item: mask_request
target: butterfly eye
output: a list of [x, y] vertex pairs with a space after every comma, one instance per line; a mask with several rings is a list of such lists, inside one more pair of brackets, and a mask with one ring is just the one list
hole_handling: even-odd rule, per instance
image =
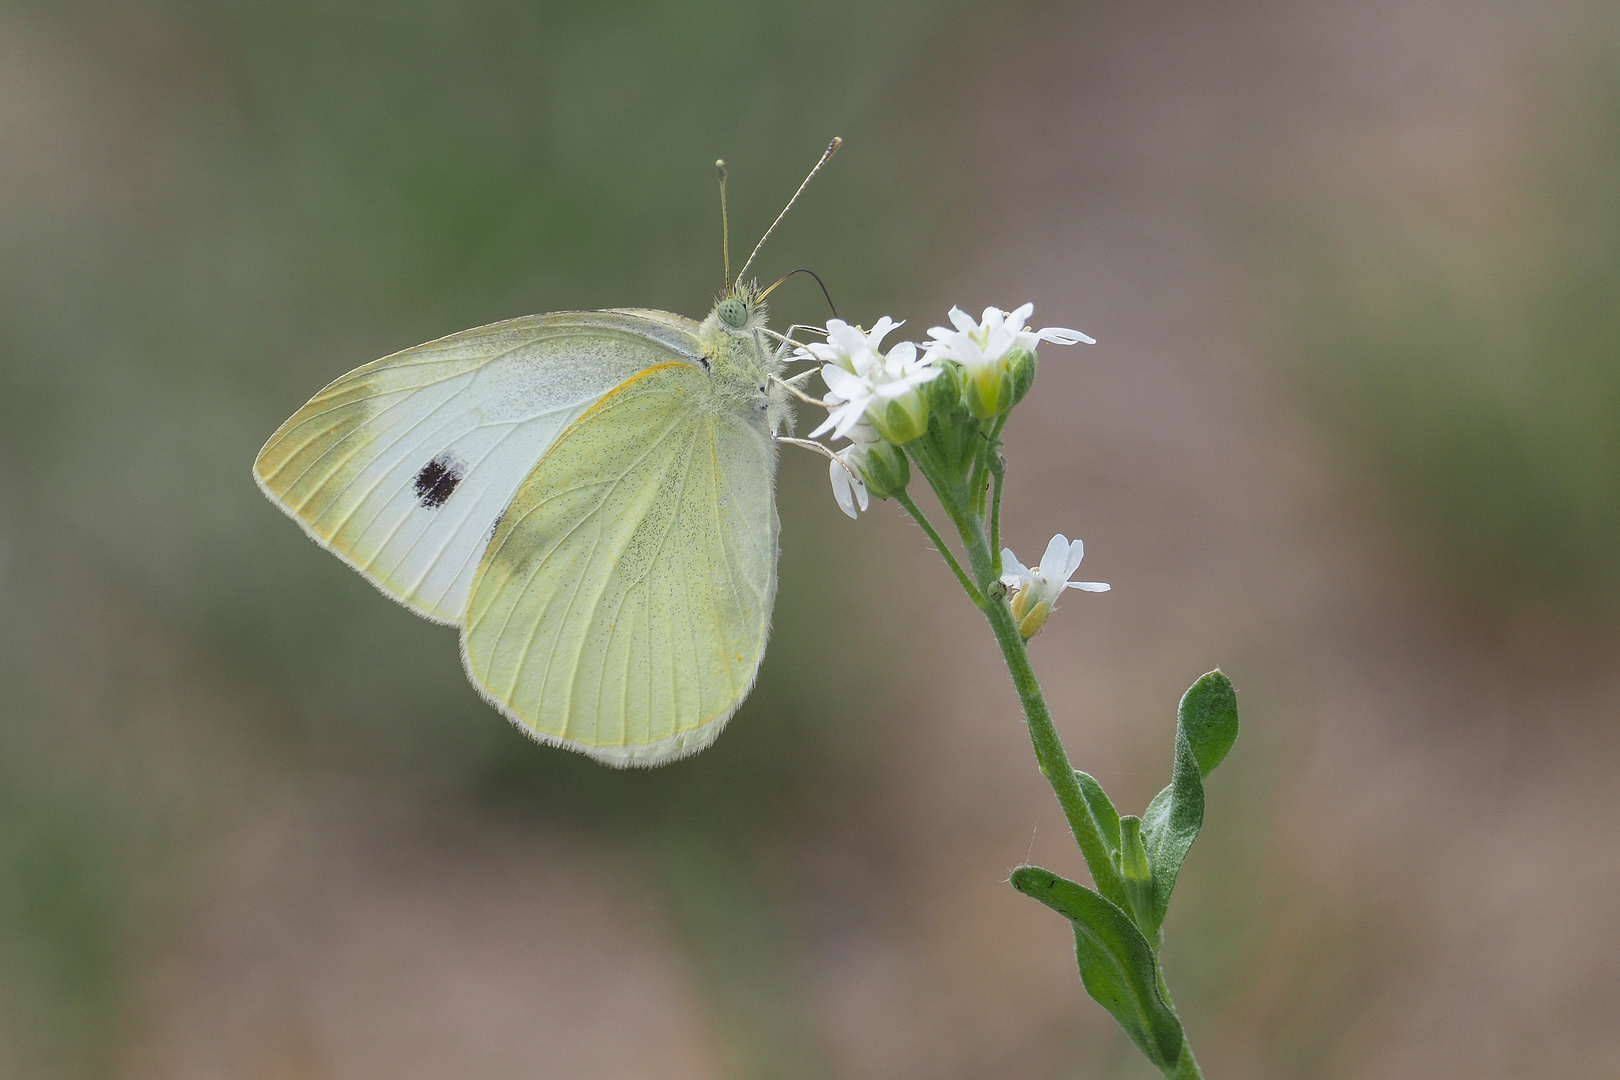
[[747, 320], [747, 308], [742, 301], [735, 299], [727, 299], [719, 304], [717, 310], [722, 321], [732, 328], [741, 328]]

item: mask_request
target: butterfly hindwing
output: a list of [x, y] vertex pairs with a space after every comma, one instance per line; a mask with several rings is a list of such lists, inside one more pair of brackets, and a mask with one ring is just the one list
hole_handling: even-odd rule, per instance
[[255, 461], [254, 474], [265, 493], [310, 534], [396, 599], [436, 622], [458, 623], [464, 612], [475, 572], [501, 514], [535, 464], [562, 432], [607, 392], [650, 366], [698, 356], [697, 323], [663, 312], [624, 311], [554, 313], [515, 319], [455, 334], [364, 365], [332, 382], [277, 430]]
[[536, 737], [617, 765], [650, 765], [694, 752], [711, 742], [751, 687], [764, 651], [774, 595], [778, 524], [773, 495], [775, 453], [764, 417], [715, 406], [706, 371], [678, 361], [648, 368], [607, 394], [561, 436], [522, 483], [482, 557], [464, 620], [463, 655], [469, 674], [493, 704]]

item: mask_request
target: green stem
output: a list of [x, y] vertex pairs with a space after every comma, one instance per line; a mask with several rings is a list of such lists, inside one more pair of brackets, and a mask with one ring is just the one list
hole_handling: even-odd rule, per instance
[[1001, 551], [1000, 524], [1002, 498], [1006, 469], [1006, 463], [999, 450], [993, 447], [989, 452], [992, 456], [989, 468], [993, 476], [995, 485], [990, 520], [990, 550], [998, 559]]
[[[947, 471], [920, 440], [906, 447], [909, 457], [931, 486], [962, 539], [967, 560], [979, 582], [975, 585], [933, 526], [904, 490], [895, 496], [933, 541], [972, 600], [985, 614], [998, 643], [1021, 703], [1038, 765], [1051, 786], [1087, 864], [1099, 894], [1124, 910], [1130, 910], [1121, 873], [1110, 855], [1100, 827], [1091, 812], [1059, 736], [1004, 592], [996, 582], [999, 567], [1001, 506], [1006, 464], [999, 451], [998, 423], [972, 469], [965, 489], [951, 485]], [[1184, 1041], [1179, 1059], [1165, 1074], [1168, 1080], [1203, 1080], [1190, 1046]], [[986, 489], [991, 478], [996, 484], [986, 537]], [[1160, 972], [1160, 988], [1167, 1005], [1170, 1001]]]
[[1004, 657], [1023, 708], [1029, 733], [1040, 770], [1051, 785], [1101, 895], [1128, 910], [1122, 879], [1109, 853], [1103, 836], [1086, 803], [1029, 660], [1026, 647], [1006, 602], [1004, 597], [986, 606], [984, 610]]
[[963, 570], [951, 550], [926, 516], [905, 491], [901, 490], [894, 496], [925, 532], [945, 559], [974, 604], [983, 610], [986, 606], [986, 599], [984, 595]]
[[[907, 447], [911, 460], [929, 483], [945, 511], [957, 528], [978, 584], [977, 594], [981, 597], [996, 583], [995, 563], [982, 558], [982, 543], [975, 547], [975, 537], [981, 535], [976, 525], [981, 519], [973, 517], [963, 505], [963, 500], [972, 498], [971, 489], [961, 490], [946, 482], [945, 471], [920, 439]], [[982, 609], [986, 606], [982, 599], [976, 599], [974, 603]]]

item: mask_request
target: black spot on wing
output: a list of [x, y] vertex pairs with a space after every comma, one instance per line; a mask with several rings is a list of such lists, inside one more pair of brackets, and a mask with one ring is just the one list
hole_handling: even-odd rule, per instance
[[414, 480], [414, 489], [421, 506], [430, 509], [437, 509], [446, 502], [463, 479], [465, 466], [447, 452], [437, 456], [423, 467]]

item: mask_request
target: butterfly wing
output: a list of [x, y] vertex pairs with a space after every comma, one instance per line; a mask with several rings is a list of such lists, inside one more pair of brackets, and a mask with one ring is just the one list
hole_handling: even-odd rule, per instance
[[616, 765], [653, 765], [698, 751], [711, 742], [752, 687], [765, 647], [775, 588], [778, 524], [774, 501], [775, 451], [763, 418], [712, 408], [708, 375], [690, 364], [670, 363], [646, 370], [605, 396], [559, 439], [521, 486], [482, 560], [464, 622], [463, 655], [469, 674], [493, 705], [535, 737]]
[[536, 315], [465, 331], [366, 364], [331, 383], [278, 429], [255, 460], [254, 476], [267, 495], [314, 538], [396, 599], [435, 622], [458, 623], [465, 609], [475, 571], [497, 521], [530, 470], [562, 432], [605, 393], [642, 370], [679, 358], [695, 361], [699, 353], [696, 323], [665, 312], [624, 310]]

